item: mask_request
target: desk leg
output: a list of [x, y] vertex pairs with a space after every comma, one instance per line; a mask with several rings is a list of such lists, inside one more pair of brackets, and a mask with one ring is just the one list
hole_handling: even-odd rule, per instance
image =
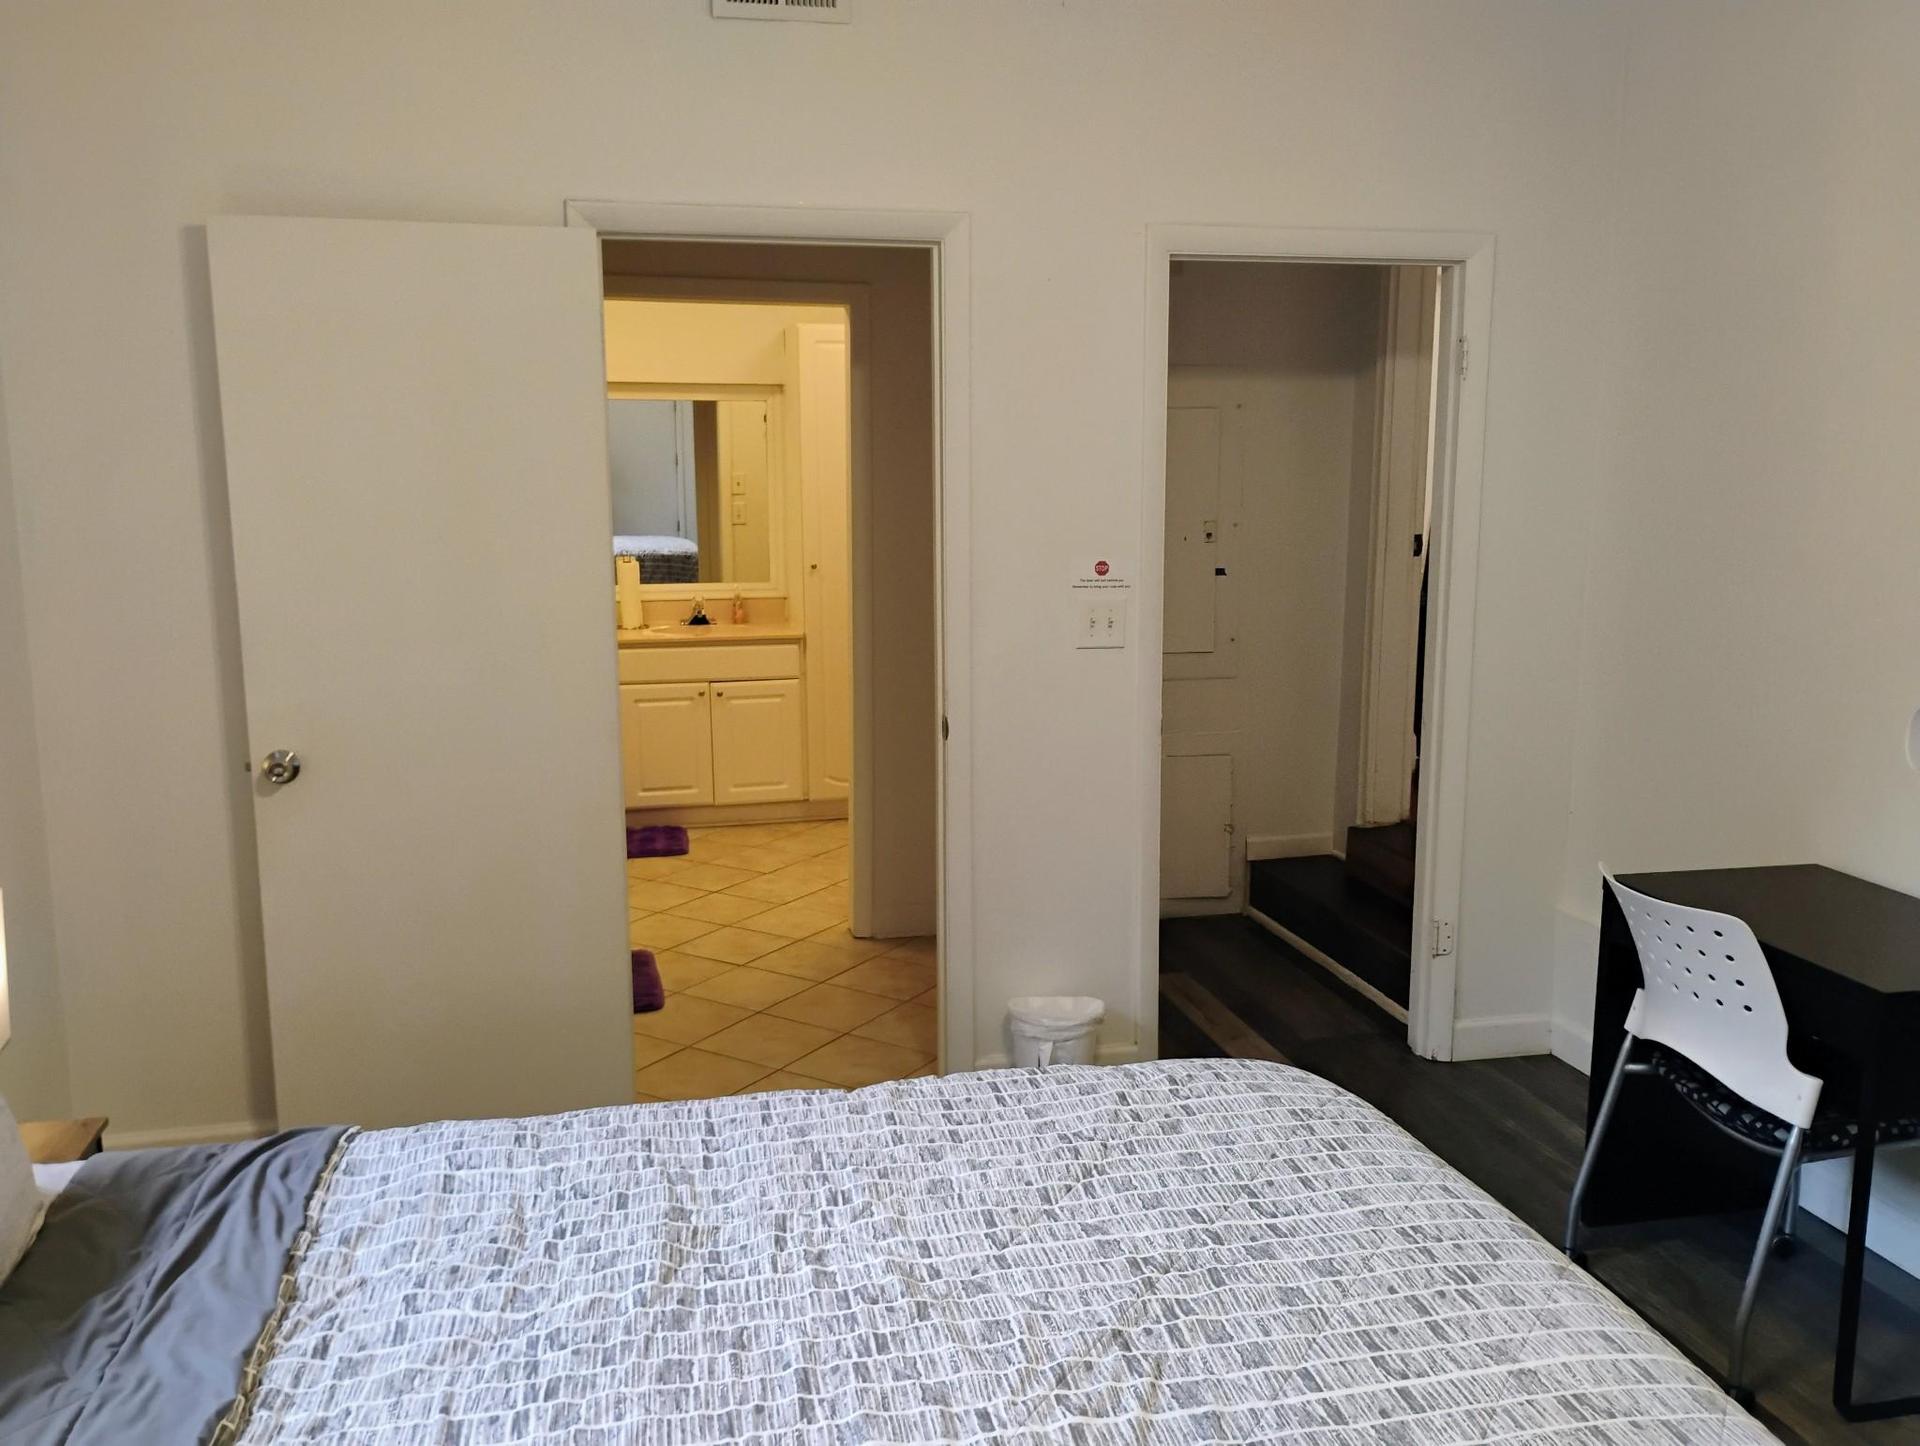
[[1850, 1205], [1843, 1266], [1839, 1330], [1836, 1348], [1833, 1401], [1843, 1418], [1857, 1422], [1920, 1413], [1920, 1395], [1869, 1402], [1854, 1401], [1854, 1382], [1862, 1300], [1870, 1202], [1879, 1121], [1872, 1077], [1862, 1090], [1860, 1121], [1861, 1136], [1854, 1150]]
[[1867, 1230], [1876, 1150], [1877, 1123], [1873, 1119], [1870, 1086], [1862, 1103], [1861, 1135], [1854, 1152], [1849, 1215], [1844, 1251], [1839, 1330], [1836, 1349], [1833, 1397], [1836, 1408], [1845, 1416], [1853, 1418], [1853, 1388], [1863, 1290]]

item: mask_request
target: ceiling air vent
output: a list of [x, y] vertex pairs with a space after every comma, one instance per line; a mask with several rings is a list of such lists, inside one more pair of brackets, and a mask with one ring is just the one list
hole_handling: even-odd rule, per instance
[[711, 0], [711, 13], [716, 18], [742, 18], [768, 20], [804, 21], [845, 24], [850, 21], [852, 0]]

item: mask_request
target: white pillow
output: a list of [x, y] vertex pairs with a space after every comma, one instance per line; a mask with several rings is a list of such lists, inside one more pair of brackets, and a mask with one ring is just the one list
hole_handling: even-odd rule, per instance
[[0, 1281], [4, 1281], [34, 1239], [44, 1214], [45, 1200], [36, 1185], [30, 1162], [16, 1122], [4, 1099], [0, 1099]]

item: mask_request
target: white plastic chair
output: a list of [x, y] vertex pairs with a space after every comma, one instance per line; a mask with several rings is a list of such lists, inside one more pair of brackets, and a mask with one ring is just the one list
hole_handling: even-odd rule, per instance
[[[1566, 1254], [1578, 1262], [1579, 1210], [1625, 1076], [1661, 1073], [1654, 1062], [1632, 1060], [1635, 1044], [1644, 1039], [1678, 1053], [1741, 1099], [1773, 1116], [1786, 1130], [1785, 1141], [1770, 1143], [1750, 1126], [1743, 1131], [1714, 1120], [1745, 1144], [1779, 1155], [1779, 1164], [1736, 1316], [1728, 1376], [1730, 1392], [1744, 1397], [1743, 1359], [1746, 1336], [1764, 1265], [1781, 1229], [1824, 1082], [1796, 1068], [1787, 1055], [1788, 1024], [1770, 968], [1752, 930], [1736, 917], [1665, 902], [1624, 887], [1602, 868], [1602, 876], [1625, 914], [1642, 968], [1643, 986], [1636, 994], [1626, 1019], [1626, 1034], [1607, 1085], [1570, 1200], [1565, 1239]], [[1713, 1120], [1712, 1109], [1693, 1100]]]

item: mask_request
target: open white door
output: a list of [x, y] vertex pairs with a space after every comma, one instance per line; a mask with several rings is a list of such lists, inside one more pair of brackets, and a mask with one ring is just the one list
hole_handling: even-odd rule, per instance
[[1417, 750], [1414, 724], [1421, 595], [1427, 564], [1436, 373], [1435, 354], [1439, 268], [1404, 266], [1389, 270], [1377, 368], [1378, 391], [1369, 570], [1358, 765], [1357, 822], [1364, 825], [1394, 824], [1410, 817]]
[[[578, 230], [239, 217], [212, 221], [209, 240], [255, 801], [279, 1125], [327, 1121], [379, 1124], [550, 1111], [630, 1100], [630, 1028], [597, 238]], [[268, 782], [262, 760], [272, 749], [297, 752], [302, 767], [292, 782]]]

